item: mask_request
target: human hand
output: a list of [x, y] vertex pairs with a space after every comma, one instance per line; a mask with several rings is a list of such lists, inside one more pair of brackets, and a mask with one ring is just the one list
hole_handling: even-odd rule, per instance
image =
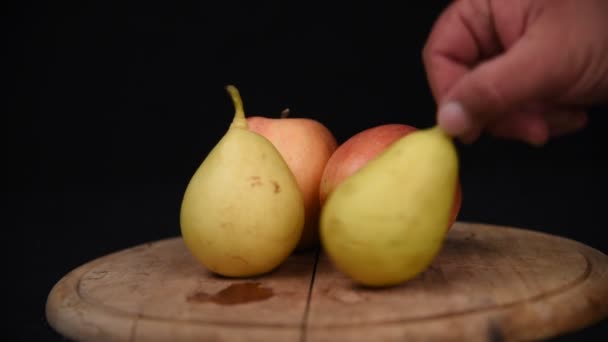
[[484, 131], [495, 136], [523, 141], [535, 145], [542, 145], [552, 137], [571, 133], [584, 127], [587, 123], [586, 106], [608, 99], [608, 0], [459, 0], [453, 2], [439, 17], [432, 30], [423, 52], [423, 58], [431, 90], [438, 104], [437, 123], [449, 134], [469, 143], [475, 141]]

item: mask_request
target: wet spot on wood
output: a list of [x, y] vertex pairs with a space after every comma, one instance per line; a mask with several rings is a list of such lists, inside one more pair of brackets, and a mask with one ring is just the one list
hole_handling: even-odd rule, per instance
[[213, 295], [200, 291], [190, 295], [186, 298], [188, 302], [196, 302], [198, 303], [211, 302], [222, 305], [234, 305], [247, 303], [261, 301], [271, 298], [274, 294], [271, 288], [261, 286], [261, 283], [257, 282], [247, 282], [245, 283], [240, 283], [232, 284]]

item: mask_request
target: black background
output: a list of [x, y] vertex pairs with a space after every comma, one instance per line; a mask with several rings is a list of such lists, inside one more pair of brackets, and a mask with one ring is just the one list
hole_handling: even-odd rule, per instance
[[[61, 340], [47, 324], [43, 313], [46, 297], [54, 283], [75, 267], [103, 255], [133, 245], [179, 234], [178, 216], [180, 200], [188, 180], [203, 158], [226, 130], [234, 110], [223, 86], [231, 82], [240, 89], [248, 114], [276, 116], [288, 106], [293, 116], [311, 117], [324, 123], [340, 142], [359, 131], [375, 125], [396, 122], [422, 127], [434, 124], [435, 105], [428, 88], [420, 52], [433, 23], [448, 1], [430, 1], [423, 5], [406, 2], [352, 4], [268, 1], [256, 2], [146, 2], [142, 4], [83, 1], [69, 4], [21, 2], [7, 10], [12, 20], [6, 29], [7, 55], [14, 58], [6, 67], [10, 91], [5, 94], [3, 121], [5, 146], [3, 194], [5, 272], [3, 276], [8, 306], [22, 311], [9, 311], [8, 335], [27, 341]], [[471, 146], [459, 145], [463, 204], [459, 219], [528, 228], [569, 237], [608, 253], [604, 219], [606, 209], [604, 156], [599, 147], [605, 140], [606, 107], [592, 107], [590, 125], [580, 133], [555, 140], [542, 148], [486, 137]], [[577, 338], [606, 333], [606, 321], [578, 333]]]

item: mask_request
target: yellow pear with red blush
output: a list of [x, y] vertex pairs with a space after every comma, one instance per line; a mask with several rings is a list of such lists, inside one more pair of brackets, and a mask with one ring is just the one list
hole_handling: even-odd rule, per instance
[[301, 251], [311, 249], [319, 244], [319, 226], [320, 204], [319, 195], [321, 179], [327, 162], [338, 146], [337, 140], [329, 129], [321, 122], [311, 118], [290, 116], [289, 110], [285, 110], [280, 117], [251, 116], [247, 118], [247, 123], [250, 130], [267, 138], [277, 149], [294, 175], [304, 199], [305, 213], [305, 221], [303, 231], [296, 250]]
[[[386, 150], [392, 144], [399, 139], [409, 134], [418, 130], [418, 128], [407, 124], [392, 123], [390, 124], [384, 124], [368, 128], [353, 135], [339, 146], [327, 162], [321, 181], [319, 196], [321, 205], [324, 204], [328, 196], [336, 187], [370, 161]], [[462, 191], [460, 182], [458, 182], [453, 205], [451, 212], [451, 219], [449, 225], [450, 228], [456, 220], [460, 211], [462, 202]]]

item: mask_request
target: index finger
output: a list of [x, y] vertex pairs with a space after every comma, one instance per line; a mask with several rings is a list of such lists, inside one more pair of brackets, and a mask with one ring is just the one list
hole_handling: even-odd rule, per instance
[[457, 81], [479, 63], [482, 59], [497, 53], [499, 49], [499, 40], [496, 36], [492, 21], [491, 9], [487, 5], [487, 1], [456, 1], [450, 4], [438, 18], [433, 27], [423, 50], [423, 60], [428, 80], [433, 96], [438, 103], [452, 86]]

